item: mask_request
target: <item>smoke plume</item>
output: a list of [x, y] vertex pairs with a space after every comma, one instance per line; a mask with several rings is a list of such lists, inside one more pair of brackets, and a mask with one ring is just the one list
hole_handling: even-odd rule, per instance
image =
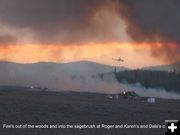
[[82, 44], [98, 42], [137, 42], [141, 43], [144, 42], [151, 44], [152, 55], [159, 58], [159, 57], [169, 61], [176, 61], [180, 60], [180, 18], [179, 14], [180, 10], [180, 0], [137, 0], [72, 0], [30, 0], [0, 0], [0, 24], [1, 28], [0, 33], [0, 44], [5, 46], [9, 42], [12, 44], [17, 41], [21, 43], [25, 41], [29, 43], [54, 44], [58, 45], [65, 44], [69, 45], [76, 44]]
[[[146, 0], [119, 0], [120, 5], [120, 13], [122, 16], [126, 21], [128, 34], [137, 42], [145, 42], [152, 43], [152, 54], [155, 56], [159, 56], [165, 59], [172, 61], [176, 61], [180, 60], [180, 27], [179, 22], [180, 24], [180, 18], [179, 14], [180, 10], [180, 1], [176, 0], [170, 0], [172, 1], [166, 0], [150, 0], [152, 1]], [[157, 45], [161, 44], [161, 46]]]
[[[134, 91], [139, 95], [145, 97], [153, 97], [171, 99], [180, 99], [180, 95], [176, 93], [170, 92], [166, 92], [166, 90], [161, 89], [149, 88], [145, 88], [139, 84], [132, 85], [125, 83], [119, 83], [116, 79], [113, 73], [111, 72], [104, 74], [103, 78], [96, 75], [102, 71], [93, 69], [97, 67], [96, 66], [93, 68], [88, 65], [84, 64], [90, 68], [83, 71], [82, 66], [62, 65], [50, 63], [46, 63], [30, 64], [29, 65], [23, 64], [8, 63], [4, 62], [5, 63], [0, 63], [1, 70], [0, 71], [0, 85], [15, 86], [35, 87], [47, 88], [51, 91], [75, 91], [86, 92], [101, 93], [114, 94], [125, 91]], [[111, 69], [103, 68], [104, 72], [111, 71]]]
[[[118, 40], [118, 41], [127, 40], [123, 38], [127, 38], [121, 33], [125, 34], [123, 27], [125, 27], [124, 21], [120, 19], [116, 13], [115, 5], [113, 1], [107, 0], [102, 1], [100, 0], [90, 0], [92, 1], [84, 0], [52, 0], [54, 1], [48, 0], [37, 0], [39, 1], [34, 0], [28, 1], [30, 0], [13, 0], [15, 1], [7, 0], [0, 0], [0, 24], [6, 26], [13, 28], [24, 30], [24, 29], [28, 31], [28, 33], [32, 33], [32, 37], [27, 36], [29, 35], [23, 34], [28, 38], [32, 38], [33, 42], [39, 42], [45, 44], [77, 44], [91, 42], [102, 42]], [[21, 38], [20, 36], [16, 38]], [[108, 18], [111, 17], [111, 19]]]

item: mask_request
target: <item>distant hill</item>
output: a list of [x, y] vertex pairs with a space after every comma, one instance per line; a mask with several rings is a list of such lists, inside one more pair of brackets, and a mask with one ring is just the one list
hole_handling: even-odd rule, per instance
[[[65, 63], [57, 63], [43, 62], [31, 64], [21, 64], [9, 62], [0, 62], [0, 85], [8, 85], [29, 86], [33, 85], [37, 86], [50, 87], [59, 87], [59, 85], [67, 84], [65, 83], [72, 81], [72, 79], [77, 80], [77, 78], [83, 80], [83, 77], [87, 76], [91, 76], [100, 73], [109, 72], [113, 72], [114, 68], [113, 66], [105, 65], [93, 62], [87, 61], [77, 61], [79, 62]], [[127, 68], [121, 67], [119, 67], [118, 70], [119, 71], [127, 70]]]
[[[83, 74], [93, 75], [106, 72], [113, 72], [114, 70], [114, 66], [107, 65], [103, 64], [95, 63], [97, 62], [85, 61], [79, 61], [75, 62], [67, 63], [63, 64], [63, 66], [62, 67], [68, 70], [72, 71], [76, 71], [76, 73], [80, 74], [84, 73]], [[117, 70], [120, 71], [128, 70], [128, 68], [124, 67], [117, 67]]]
[[149, 70], [160, 71], [168, 71], [168, 72], [176, 70], [176, 71], [180, 71], [180, 61], [172, 64], [162, 65], [147, 67], [141, 69]]
[[[78, 62], [62, 63], [44, 62], [35, 63], [29, 64], [22, 64], [10, 62], [0, 62], [0, 67], [1, 71], [0, 72], [4, 71], [8, 71], [12, 73], [14, 71], [23, 71], [23, 69], [27, 71], [24, 72], [41, 72], [44, 70], [45, 72], [43, 73], [47, 73], [49, 71], [54, 72], [58, 72], [63, 71], [63, 73], [81, 74], [92, 75], [100, 73], [109, 72], [115, 71], [114, 70], [114, 66], [113, 66], [102, 64], [97, 63], [89, 61], [76, 61]], [[117, 67], [118, 72], [119, 71], [123, 71], [129, 69], [125, 67]]]

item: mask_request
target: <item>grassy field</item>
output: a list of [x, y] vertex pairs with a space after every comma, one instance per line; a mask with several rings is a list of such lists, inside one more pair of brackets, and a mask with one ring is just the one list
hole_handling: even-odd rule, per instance
[[42, 125], [46, 124], [51, 125], [59, 124], [57, 125], [66, 124], [78, 125], [87, 124], [92, 125], [105, 124], [109, 125], [132, 124], [130, 125], [139, 124], [164, 124], [165, 119], [180, 119], [180, 100], [169, 100], [157, 99], [157, 103], [152, 104], [131, 99], [122, 99], [116, 100], [107, 98], [107, 95], [103, 94], [84, 93], [72, 92], [56, 92], [13, 90], [0, 90], [0, 135], [66, 135], [130, 135], [134, 133], [138, 135], [163, 135], [166, 129], [113, 129], [109, 130], [105, 129], [63, 129], [7, 129], [3, 128], [3, 124], [10, 124], [19, 125], [21, 124]]

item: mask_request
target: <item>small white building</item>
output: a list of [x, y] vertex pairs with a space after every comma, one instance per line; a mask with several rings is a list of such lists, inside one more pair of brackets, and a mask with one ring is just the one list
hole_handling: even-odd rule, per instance
[[150, 103], [155, 103], [156, 101], [156, 99], [151, 97], [152, 98], [147, 98], [147, 102]]

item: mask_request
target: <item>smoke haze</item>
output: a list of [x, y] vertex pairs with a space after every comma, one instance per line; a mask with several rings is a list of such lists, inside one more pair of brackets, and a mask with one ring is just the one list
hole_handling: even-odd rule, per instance
[[[26, 86], [30, 87], [31, 86], [45, 88], [49, 88], [49, 90], [58, 91], [74, 91], [87, 92], [104, 93], [113, 94], [125, 91], [133, 91], [137, 93], [141, 96], [150, 97], [154, 97], [170, 99], [180, 99], [180, 95], [176, 93], [168, 92], [162, 89], [144, 88], [140, 84], [132, 85], [125, 83], [121, 83], [117, 82], [113, 73], [112, 74], [113, 67], [109, 67], [104, 65], [97, 65], [93, 63], [83, 62], [78, 63], [64, 64], [45, 63], [41, 63], [26, 65], [17, 64], [13, 63], [1, 63], [0, 66], [1, 67], [0, 74], [1, 78], [0, 81], [0, 85], [15, 86]], [[103, 79], [96, 75], [103, 72], [109, 72], [104, 75]], [[117, 70], [128, 70], [122, 68]]]
[[[137, 0], [139, 1], [131, 0], [90, 0], [92, 1], [84, 0], [52, 0], [54, 1], [46, 0], [37, 0], [39, 1], [31, 0], [0, 0], [0, 24], [3, 29], [0, 32], [0, 43], [1, 45], [11, 44], [16, 41], [20, 43], [25, 43], [58, 44], [58, 45], [65, 44], [69, 45], [78, 44], [85, 44], [91, 42], [144, 42], [152, 44], [152, 52], [153, 56], [168, 60], [169, 61], [178, 61], [180, 57], [179, 54], [180, 49], [179, 45], [180, 41], [180, 19], [179, 15], [180, 9], [180, 4], [179, 0], [150, 0]], [[160, 47], [156, 44], [161, 44]]]

